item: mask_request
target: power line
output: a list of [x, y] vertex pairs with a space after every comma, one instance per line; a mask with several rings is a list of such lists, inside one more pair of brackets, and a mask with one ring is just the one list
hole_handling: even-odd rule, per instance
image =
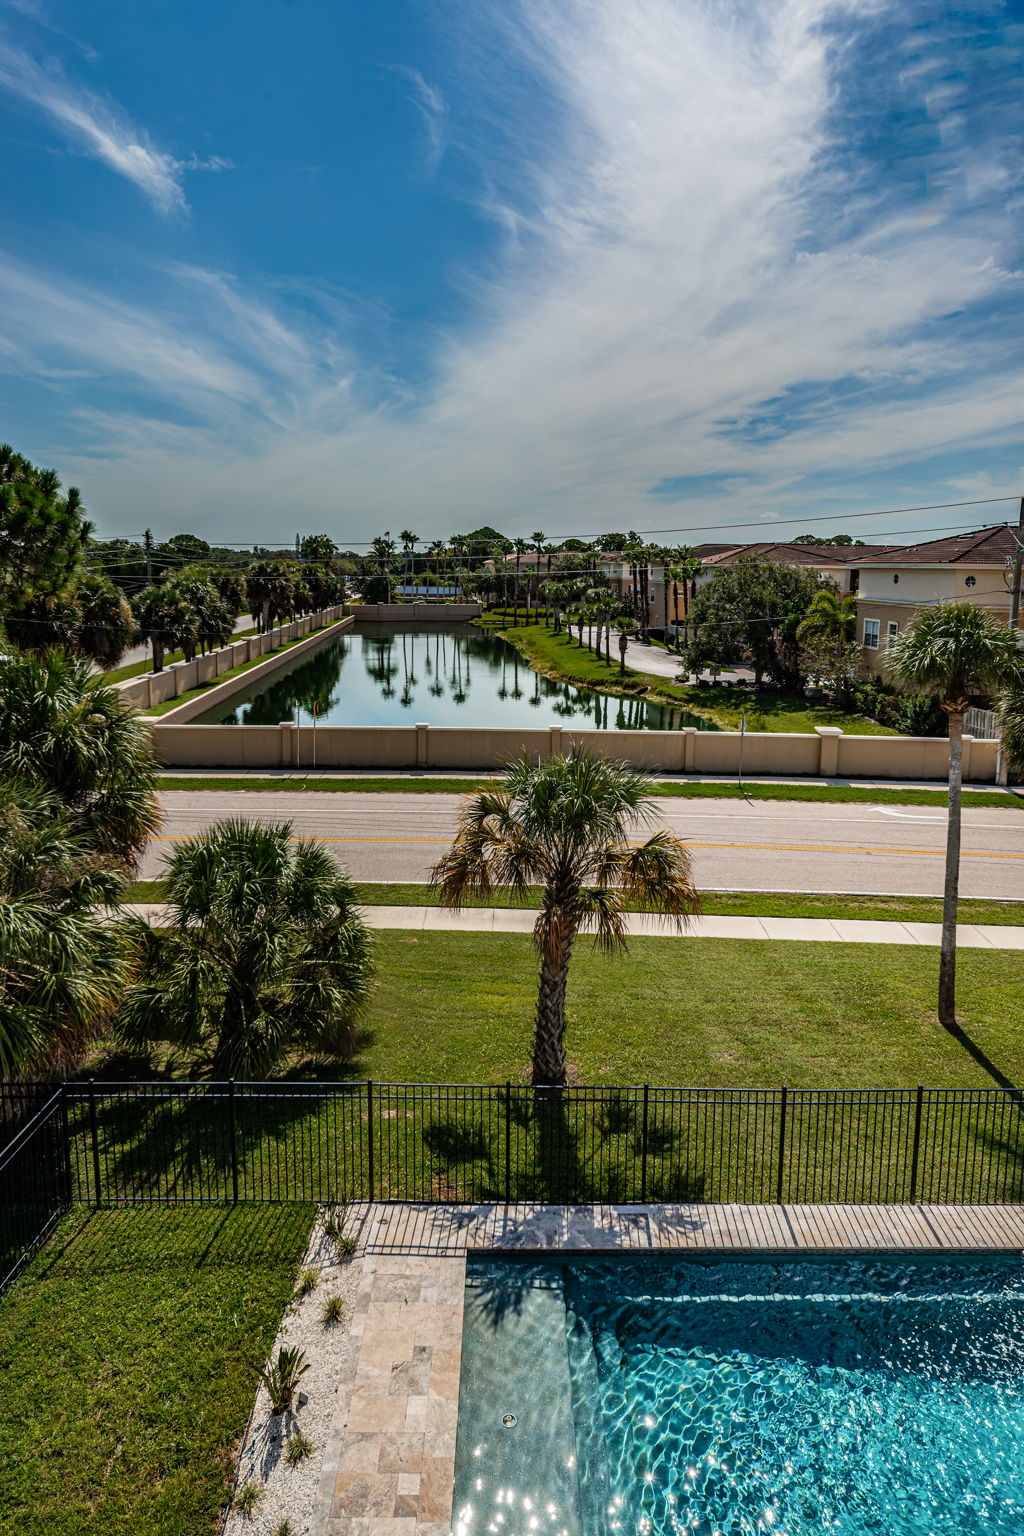
[[[782, 516], [777, 520], [781, 525], [821, 523], [832, 521], [849, 521], [875, 517], [905, 515], [918, 512], [988, 505], [1021, 500], [1018, 494], [945, 503], [927, 504], [857, 513], [820, 513], [805, 517]], [[706, 523], [640, 531], [638, 537], [659, 534], [756, 527], [770, 529], [773, 524], [762, 518], [749, 521], [722, 523]], [[293, 543], [263, 543], [258, 540], [237, 541], [213, 538], [205, 541], [223, 549], [248, 549], [255, 546], [265, 550], [279, 549], [293, 551]], [[606, 530], [600, 530], [589, 534], [577, 532], [547, 535], [547, 541], [571, 538], [590, 539], [601, 537]], [[371, 548], [375, 540], [347, 540], [347, 548]], [[204, 563], [200, 557], [188, 556], [188, 563]], [[420, 538], [416, 544], [425, 544], [432, 541]], [[397, 548], [395, 554], [404, 553]]]

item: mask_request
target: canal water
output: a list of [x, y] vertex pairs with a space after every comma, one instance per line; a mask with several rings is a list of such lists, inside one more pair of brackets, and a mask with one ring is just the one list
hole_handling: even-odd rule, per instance
[[[285, 665], [198, 717], [195, 723], [267, 725], [289, 720], [310, 724], [316, 705], [321, 725], [386, 726], [424, 722], [433, 726], [540, 727], [570, 723], [585, 729], [676, 729], [690, 725], [703, 729], [715, 728], [690, 712], [637, 700], [612, 697], [547, 679], [531, 670], [515, 647], [499, 636], [467, 624], [442, 628], [368, 623]], [[612, 682], [617, 670], [608, 669]]]

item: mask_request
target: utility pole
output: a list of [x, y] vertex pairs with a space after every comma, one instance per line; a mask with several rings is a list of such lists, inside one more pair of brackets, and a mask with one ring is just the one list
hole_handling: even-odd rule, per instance
[[152, 585], [152, 560], [153, 540], [151, 531], [147, 528], [144, 534], [145, 560], [146, 562], [146, 576], [147, 586]]
[[296, 533], [295, 540], [295, 553], [297, 561], [301, 559], [300, 546], [300, 537], [298, 533]]
[[1022, 566], [1024, 566], [1024, 496], [1020, 502], [1018, 527], [1016, 538], [1016, 549], [1014, 557], [1009, 624], [1010, 629], [1017, 629], [1019, 624], [1022, 578]]

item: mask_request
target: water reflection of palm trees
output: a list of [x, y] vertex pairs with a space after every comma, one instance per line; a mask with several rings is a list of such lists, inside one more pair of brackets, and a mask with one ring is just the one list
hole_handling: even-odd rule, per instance
[[366, 670], [370, 678], [379, 685], [381, 696], [388, 700], [396, 696], [393, 681], [397, 673], [397, 667], [393, 659], [394, 636], [382, 637], [374, 635], [363, 635], [363, 657]]
[[[210, 720], [267, 725], [291, 718], [296, 712], [308, 724], [318, 703], [320, 725], [409, 721], [407, 712], [418, 700], [426, 718], [439, 725], [536, 725], [577, 720], [588, 729], [672, 729], [699, 723], [685, 711], [659, 707], [637, 698], [612, 698], [536, 673], [505, 639], [480, 630], [425, 630], [369, 625], [321, 650], [298, 659], [264, 682], [257, 682]], [[339, 686], [344, 658], [357, 647], [364, 665]], [[395, 700], [386, 709], [380, 701]]]
[[403, 707], [408, 708], [412, 704], [414, 697], [414, 690], [417, 680], [414, 670], [415, 662], [415, 636], [403, 633], [402, 638], [402, 662], [404, 679], [400, 700]]
[[292, 718], [298, 708], [301, 717], [312, 720], [314, 703], [318, 705], [320, 714], [324, 715], [338, 704], [338, 697], [335, 693], [348, 652], [348, 641], [343, 641], [311, 655], [300, 663], [285, 669], [263, 685], [253, 684], [253, 696], [247, 700], [244, 694], [225, 715], [218, 717], [219, 723], [237, 723], [253, 725], [279, 724], [283, 720]]

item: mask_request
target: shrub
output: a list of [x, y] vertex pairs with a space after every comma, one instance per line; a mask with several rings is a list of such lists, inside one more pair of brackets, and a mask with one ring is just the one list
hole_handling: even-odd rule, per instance
[[234, 1500], [234, 1507], [247, 1521], [252, 1519], [263, 1496], [264, 1490], [262, 1486], [252, 1480], [248, 1480], [237, 1490]]
[[318, 1271], [311, 1267], [305, 1267], [300, 1270], [296, 1285], [296, 1295], [300, 1298], [304, 1298], [312, 1293], [318, 1286], [320, 1277]]
[[312, 1443], [301, 1430], [298, 1430], [288, 1438], [285, 1455], [289, 1465], [296, 1465], [305, 1458], [312, 1454], [314, 1448]]
[[295, 1346], [281, 1346], [276, 1360], [261, 1368], [260, 1377], [269, 1394], [273, 1413], [290, 1412], [301, 1378], [310, 1368], [303, 1351]]
[[321, 1313], [321, 1321], [324, 1327], [331, 1327], [341, 1322], [344, 1316], [345, 1304], [342, 1298], [336, 1294], [332, 1294], [325, 1300]]

